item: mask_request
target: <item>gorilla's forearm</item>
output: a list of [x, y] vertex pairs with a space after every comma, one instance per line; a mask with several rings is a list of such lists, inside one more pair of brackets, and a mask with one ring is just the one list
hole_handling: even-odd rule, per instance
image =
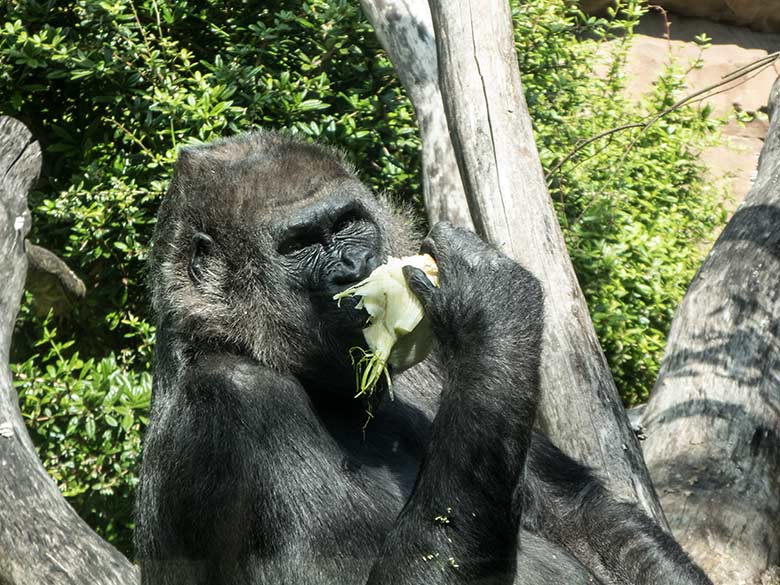
[[[381, 558], [368, 581], [373, 585], [425, 583], [514, 583], [516, 568], [517, 535], [522, 514], [522, 501], [516, 497], [522, 478], [539, 393], [539, 340], [542, 329], [526, 320], [542, 313], [542, 298], [539, 284], [528, 272], [477, 239], [476, 235], [442, 225], [434, 229], [429, 241], [439, 265], [443, 287], [436, 291], [412, 270], [407, 273], [411, 286], [420, 298], [432, 323], [443, 359], [445, 376], [440, 407], [434, 420], [431, 438], [411, 497], [385, 543]], [[408, 559], [399, 575], [398, 558]]]
[[[522, 400], [516, 400], [514, 405], [499, 399], [487, 400], [483, 396], [506, 394], [505, 390], [491, 385], [489, 375], [474, 386], [473, 376], [462, 376], [459, 382], [446, 389], [442, 404], [434, 422], [433, 435], [413, 493], [386, 541], [369, 583], [375, 585], [431, 583], [513, 583], [521, 508], [513, 502], [516, 485], [520, 482], [528, 439], [527, 432], [506, 422], [519, 415], [509, 412], [522, 408]], [[459, 442], [458, 450], [454, 453], [452, 442], [455, 437]], [[479, 400], [469, 395], [479, 387]]]

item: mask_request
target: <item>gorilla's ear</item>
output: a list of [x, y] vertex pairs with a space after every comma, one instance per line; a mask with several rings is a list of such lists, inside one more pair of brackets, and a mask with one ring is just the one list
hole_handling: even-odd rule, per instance
[[213, 252], [214, 243], [211, 237], [204, 233], [200, 232], [196, 232], [192, 238], [191, 256], [189, 266], [189, 273], [193, 281], [201, 281], [205, 269], [204, 264], [205, 258]]

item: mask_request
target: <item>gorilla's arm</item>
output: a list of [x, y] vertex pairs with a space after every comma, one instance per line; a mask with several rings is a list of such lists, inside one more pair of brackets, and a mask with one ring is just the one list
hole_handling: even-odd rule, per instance
[[606, 582], [630, 585], [712, 585], [710, 581], [699, 567], [693, 563], [674, 539], [662, 530], [635, 505], [617, 501], [588, 469], [561, 452], [543, 435], [534, 433], [527, 460], [526, 481], [524, 487], [525, 514], [523, 523], [526, 528], [564, 546], [595, 574]]
[[412, 494], [385, 542], [381, 560], [374, 566], [369, 584], [513, 583], [516, 566], [517, 534], [523, 506], [515, 487], [520, 484], [538, 397], [538, 375], [543, 304], [540, 284], [526, 271], [479, 240], [475, 234], [438, 223], [424, 244], [439, 264], [441, 288], [436, 290], [418, 270], [404, 269], [410, 285], [423, 304], [439, 344], [445, 375], [440, 408], [434, 421], [432, 436]]
[[521, 545], [518, 551], [517, 571], [515, 577], [515, 585], [603, 585], [602, 581], [597, 579], [580, 561], [572, 556], [567, 550], [552, 542], [526, 530], [522, 530], [520, 534]]
[[[143, 584], [185, 585], [271, 583], [337, 583], [339, 553], [352, 553], [355, 557], [376, 554], [362, 548], [364, 541], [346, 542], [333, 528], [344, 525], [343, 515], [354, 506], [371, 506], [371, 502], [363, 501], [340, 469], [341, 453], [313, 411], [307, 394], [296, 381], [261, 366], [249, 358], [222, 352], [198, 356], [196, 363], [188, 366], [177, 387], [156, 398], [156, 416], [150, 423], [144, 454], [142, 479], [138, 492], [139, 515], [136, 530], [136, 554], [142, 566]], [[334, 495], [327, 506], [318, 505], [317, 493], [324, 489]], [[376, 534], [381, 528], [358, 526], [358, 520], [352, 524], [357, 534]], [[318, 519], [316, 523], [296, 521], [299, 516]]]
[[[216, 566], [238, 558], [246, 531], [239, 526], [230, 526], [236, 520], [251, 518], [248, 502], [242, 495], [247, 489], [244, 484], [248, 469], [244, 456], [245, 426], [235, 424], [236, 412], [242, 398], [240, 383], [236, 383], [214, 356], [206, 356], [199, 366], [191, 367], [176, 388], [166, 389], [155, 397], [156, 407], [148, 429], [137, 499], [139, 511], [136, 529], [136, 554], [142, 566], [143, 583], [186, 584], [199, 585], [213, 582], [218, 570]], [[223, 365], [242, 374], [243, 366], [237, 359], [226, 359]]]

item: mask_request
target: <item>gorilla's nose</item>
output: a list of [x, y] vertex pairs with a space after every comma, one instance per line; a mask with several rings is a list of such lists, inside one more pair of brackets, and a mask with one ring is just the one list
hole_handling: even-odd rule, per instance
[[342, 253], [340, 260], [337, 262], [331, 274], [332, 284], [336, 286], [342, 286], [355, 283], [361, 281], [369, 275], [377, 265], [373, 251], [361, 248], [357, 250], [353, 248]]

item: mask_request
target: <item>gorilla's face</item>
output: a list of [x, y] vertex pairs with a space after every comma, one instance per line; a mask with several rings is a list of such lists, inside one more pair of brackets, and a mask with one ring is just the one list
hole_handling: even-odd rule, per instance
[[[332, 371], [339, 376], [346, 373], [346, 379], [352, 383], [351, 369], [343, 367], [334, 368], [335, 363], [344, 366], [351, 347], [365, 345], [361, 330], [368, 316], [365, 311], [356, 309], [358, 298], [349, 298], [337, 303], [333, 299], [334, 295], [366, 278], [374, 269], [385, 261], [387, 256], [383, 231], [376, 220], [376, 204], [360, 183], [353, 180], [333, 185], [329, 192], [301, 207], [290, 210], [273, 219], [274, 247], [291, 291], [310, 307], [311, 323], [317, 325], [310, 333], [318, 333], [320, 341], [307, 356], [307, 364], [315, 363], [315, 371]], [[322, 369], [323, 361], [331, 367]]]
[[353, 309], [356, 301], [349, 299], [341, 303], [341, 311], [333, 300], [335, 294], [364, 279], [385, 260], [382, 233], [371, 210], [371, 201], [360, 195], [360, 185], [340, 185], [336, 193], [317, 200], [278, 219], [274, 246], [292, 288], [307, 294], [318, 317], [327, 325], [363, 325], [366, 315]]
[[220, 347], [250, 355], [270, 367], [306, 378], [308, 370], [333, 373], [329, 385], [354, 385], [349, 349], [365, 343], [361, 331], [368, 315], [356, 309], [356, 299], [345, 299], [339, 307], [332, 296], [366, 277], [389, 256], [407, 252], [411, 243], [408, 218], [393, 211], [384, 199], [377, 199], [354, 175], [341, 158], [327, 150], [268, 133], [259, 133], [183, 152], [159, 216], [152, 258], [155, 306], [161, 318], [169, 320], [167, 326], [187, 347]]

